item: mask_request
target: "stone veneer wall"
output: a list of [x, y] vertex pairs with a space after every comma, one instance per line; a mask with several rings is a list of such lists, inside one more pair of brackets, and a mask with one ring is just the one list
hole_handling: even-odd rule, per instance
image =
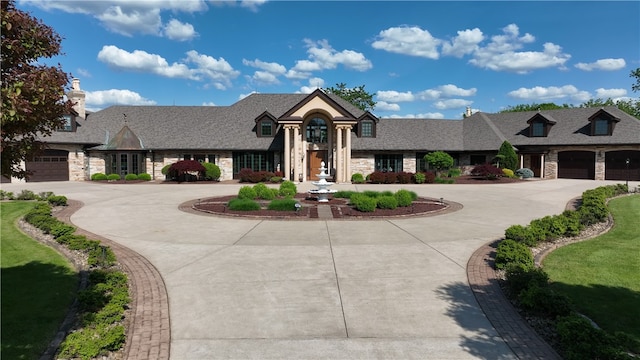
[[217, 165], [220, 167], [221, 173], [220, 181], [233, 180], [233, 161], [232, 152], [220, 152], [215, 154], [218, 156], [218, 161]]
[[558, 175], [558, 150], [552, 150], [548, 152], [550, 153], [545, 154], [544, 159], [544, 174], [543, 179], [556, 179]]
[[349, 180], [352, 174], [359, 173], [363, 174], [365, 177], [373, 172], [375, 168], [375, 157], [373, 153], [356, 152], [352, 152], [351, 161], [351, 173], [349, 176]]
[[403, 153], [403, 170], [404, 172], [408, 172], [415, 173], [417, 168], [416, 161], [416, 156], [415, 152], [411, 152], [413, 153]]

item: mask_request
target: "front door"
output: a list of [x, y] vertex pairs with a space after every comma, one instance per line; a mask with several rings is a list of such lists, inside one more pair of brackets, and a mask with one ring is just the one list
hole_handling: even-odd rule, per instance
[[531, 156], [530, 154], [531, 164], [531, 169], [534, 173], [534, 177], [541, 177], [541, 155], [537, 154], [532, 154]]
[[[307, 160], [308, 167], [307, 172], [308, 176], [308, 180], [319, 180], [317, 174], [320, 174], [321, 163], [323, 160], [328, 168], [327, 161], [327, 151], [323, 150], [308, 150], [308, 162]], [[327, 169], [327, 174], [330, 171]]]

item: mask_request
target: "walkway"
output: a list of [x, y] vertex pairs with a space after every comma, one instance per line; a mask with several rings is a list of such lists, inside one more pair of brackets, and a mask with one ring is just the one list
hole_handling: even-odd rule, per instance
[[[504, 229], [515, 223], [524, 224], [535, 218], [562, 212], [567, 201], [587, 190], [607, 183], [595, 181], [556, 180], [500, 185], [404, 185], [385, 189], [408, 188], [425, 197], [438, 197], [465, 204], [461, 211], [433, 217], [370, 221], [273, 221], [218, 218], [188, 214], [177, 209], [177, 205], [192, 199], [236, 193], [239, 185], [155, 184], [118, 185], [79, 183], [2, 184], [2, 190], [18, 192], [23, 187], [37, 192], [50, 191], [84, 202], [85, 206], [69, 218], [78, 226], [142, 255], [149, 263], [134, 271], [136, 284], [163, 282], [149, 271], [156, 268], [166, 286], [171, 332], [170, 354], [172, 359], [230, 358], [281, 359], [421, 358], [456, 359], [483, 358], [503, 359], [547, 357], [534, 349], [518, 346], [518, 337], [527, 336], [527, 328], [510, 337], [491, 316], [505, 313], [504, 303], [491, 310], [478, 306], [485, 300], [471, 289], [489, 294], [490, 273], [478, 271], [490, 249], [478, 250], [502, 236]], [[142, 293], [159, 295], [160, 302], [135, 305], [162, 315], [162, 290]], [[337, 184], [337, 190], [364, 190], [380, 186]], [[507, 316], [504, 320], [508, 325], [520, 320], [518, 316]], [[142, 352], [129, 351], [130, 358], [142, 358]]]

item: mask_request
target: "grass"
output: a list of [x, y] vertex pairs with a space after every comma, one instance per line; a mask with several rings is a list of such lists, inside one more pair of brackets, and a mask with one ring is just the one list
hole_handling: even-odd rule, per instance
[[34, 206], [35, 202], [18, 201], [0, 203], [1, 257], [1, 292], [2, 296], [1, 309], [1, 348], [0, 356], [4, 359], [38, 359], [55, 334], [75, 296], [78, 283], [78, 275], [67, 259], [55, 251], [24, 234], [16, 225], [17, 221]]
[[614, 218], [615, 225], [609, 232], [594, 239], [566, 246], [552, 252], [544, 261], [544, 269], [549, 275], [555, 289], [569, 296], [579, 311], [593, 320], [601, 327], [610, 332], [623, 331], [640, 341], [640, 281], [640, 210], [640, 194], [613, 199], [608, 204]]

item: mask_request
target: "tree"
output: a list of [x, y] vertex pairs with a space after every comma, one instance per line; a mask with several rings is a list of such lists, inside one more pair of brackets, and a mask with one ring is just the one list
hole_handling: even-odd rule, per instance
[[448, 153], [441, 151], [438, 151], [429, 153], [424, 156], [425, 161], [433, 168], [436, 169], [437, 175], [441, 170], [448, 169], [452, 167], [454, 163], [454, 159]]
[[501, 159], [500, 162], [500, 167], [508, 169], [515, 171], [518, 163], [518, 158], [516, 153], [512, 146], [509, 142], [505, 140], [502, 144], [498, 152], [498, 156], [497, 157]]
[[635, 84], [632, 85], [632, 91], [637, 92], [635, 91], [640, 91], [640, 68], [636, 68], [635, 70], [631, 71], [630, 76], [631, 77], [635, 78]]
[[338, 95], [345, 100], [364, 111], [371, 111], [374, 109], [376, 102], [373, 101], [373, 94], [366, 92], [363, 85], [359, 86], [355, 88], [347, 88], [345, 83], [336, 84], [336, 88], [332, 87], [322, 89], [325, 93]]
[[584, 103], [578, 107], [585, 108], [594, 107], [617, 106], [621, 110], [637, 118], [640, 118], [640, 101], [631, 99], [627, 100], [619, 99], [615, 101], [610, 98], [604, 100], [599, 98], [597, 99], [591, 99]]
[[62, 116], [70, 113], [73, 105], [70, 101], [64, 101], [65, 88], [69, 83], [69, 75], [62, 71], [60, 64], [56, 66], [47, 66], [36, 62], [41, 58], [51, 58], [60, 54], [61, 38], [53, 29], [27, 13], [16, 9], [13, 0], [1, 2], [1, 74], [2, 82], [0, 91], [2, 96], [1, 135], [0, 151], [1, 155], [1, 174], [8, 177], [24, 178], [28, 176], [27, 172], [20, 168], [20, 164], [42, 148], [42, 144], [38, 142], [39, 137], [49, 135], [64, 124]]
[[572, 106], [567, 104], [559, 105], [552, 103], [543, 103], [541, 104], [534, 103], [530, 104], [521, 104], [513, 106], [508, 106], [500, 112], [502, 113], [511, 112], [539, 111], [544, 110], [551, 110], [567, 108], [571, 108]]

